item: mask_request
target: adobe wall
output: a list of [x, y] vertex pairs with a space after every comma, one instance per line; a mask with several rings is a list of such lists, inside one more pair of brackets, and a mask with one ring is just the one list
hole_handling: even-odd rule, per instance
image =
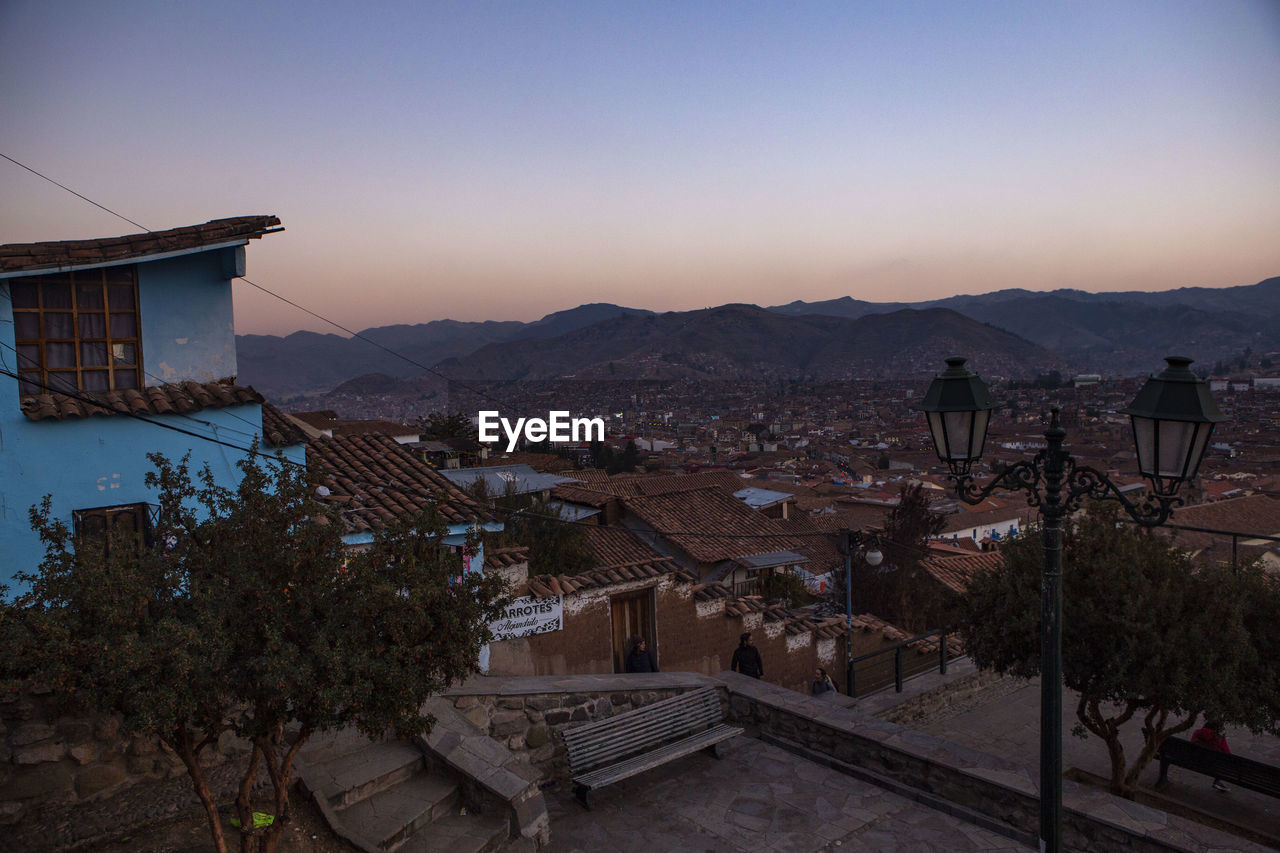
[[[822, 638], [812, 629], [788, 634], [785, 621], [767, 620], [763, 612], [726, 613], [726, 599], [695, 600], [693, 585], [672, 575], [625, 582], [564, 595], [562, 628], [557, 631], [490, 644], [489, 676], [519, 676], [608, 674], [613, 672], [610, 598], [654, 588], [656, 631], [652, 647], [662, 672], [689, 672], [713, 675], [729, 669], [740, 635], [748, 630], [764, 661], [765, 681], [807, 694], [818, 666], [826, 668], [843, 691], [846, 651], [843, 639]], [[851, 655], [856, 656], [893, 645], [880, 631], [854, 628]], [[920, 653], [907, 652], [913, 663]]]

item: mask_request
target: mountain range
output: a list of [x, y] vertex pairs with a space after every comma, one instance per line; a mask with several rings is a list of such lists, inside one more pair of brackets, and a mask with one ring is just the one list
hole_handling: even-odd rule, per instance
[[696, 311], [659, 313], [598, 302], [550, 314], [533, 323], [439, 321], [371, 328], [351, 338], [300, 331], [287, 336], [249, 335], [237, 337], [241, 380], [278, 399], [324, 391], [356, 377], [379, 373], [392, 382], [422, 375], [429, 368], [456, 379], [759, 377], [831, 379], [924, 377], [938, 370], [945, 355], [964, 354], [987, 376], [1029, 377], [1053, 369], [1129, 376], [1157, 368], [1162, 356], [1176, 352], [1210, 364], [1238, 357], [1246, 348], [1262, 352], [1280, 347], [1280, 276], [1252, 285], [1223, 288], [1186, 288], [1156, 292], [1093, 293], [1077, 290], [1038, 292], [1015, 289], [915, 303], [871, 303], [847, 297], [819, 302], [796, 302], [765, 308], [737, 303]]

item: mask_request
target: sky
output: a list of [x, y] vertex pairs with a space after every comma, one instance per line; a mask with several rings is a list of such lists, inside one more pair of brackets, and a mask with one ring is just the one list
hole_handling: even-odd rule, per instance
[[[767, 305], [850, 296], [871, 301], [914, 301], [1010, 288], [1110, 291], [1246, 285], [1280, 274], [1280, 3], [1275, 0], [1103, 0], [1099, 2], [519, 2], [79, 2], [0, 0], [0, 152], [155, 231], [236, 215], [277, 214], [287, 229], [249, 246], [248, 278], [350, 329], [435, 320], [528, 320], [589, 301], [677, 311], [738, 301]], [[0, 243], [116, 236], [139, 229], [0, 159]], [[235, 291], [237, 332], [278, 334], [333, 328], [240, 282]]]

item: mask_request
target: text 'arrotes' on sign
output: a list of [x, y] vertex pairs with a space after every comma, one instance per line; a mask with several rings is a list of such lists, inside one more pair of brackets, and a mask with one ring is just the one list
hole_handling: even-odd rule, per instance
[[508, 440], [506, 452], [513, 452], [522, 436], [527, 443], [536, 443], [548, 440], [553, 443], [604, 441], [605, 427], [603, 418], [571, 418], [568, 411], [553, 410], [548, 413], [548, 418], [518, 418], [514, 424], [494, 409], [478, 412], [478, 437], [480, 442], [493, 443], [500, 440], [499, 427]]

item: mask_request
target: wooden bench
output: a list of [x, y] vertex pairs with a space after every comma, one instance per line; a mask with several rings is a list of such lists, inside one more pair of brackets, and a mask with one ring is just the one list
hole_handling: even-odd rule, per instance
[[707, 687], [688, 692], [613, 717], [562, 730], [575, 794], [584, 807], [590, 808], [587, 797], [589, 791], [600, 788], [700, 750], [706, 750], [718, 758], [716, 747], [718, 743], [741, 733], [742, 729], [724, 724], [719, 695], [715, 688]]
[[1208, 748], [1183, 739], [1171, 737], [1166, 740], [1157, 753], [1160, 764], [1160, 772], [1156, 787], [1166, 784], [1168, 768], [1171, 764], [1218, 779], [1237, 786], [1275, 797], [1280, 797], [1280, 768], [1247, 758]]

